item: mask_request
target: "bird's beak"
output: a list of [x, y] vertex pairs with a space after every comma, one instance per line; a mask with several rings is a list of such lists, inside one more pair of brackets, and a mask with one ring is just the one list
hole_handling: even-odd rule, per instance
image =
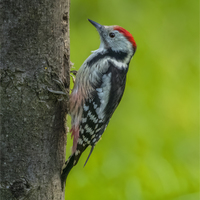
[[100, 46], [101, 47], [106, 45], [106, 41], [104, 37], [105, 27], [106, 26], [100, 25], [100, 24], [89, 19], [88, 19], [91, 24], [96, 28], [100, 36], [101, 43]]
[[95, 26], [99, 33], [101, 31], [104, 26], [100, 25], [100, 24], [89, 19], [87, 20], [94, 26]]

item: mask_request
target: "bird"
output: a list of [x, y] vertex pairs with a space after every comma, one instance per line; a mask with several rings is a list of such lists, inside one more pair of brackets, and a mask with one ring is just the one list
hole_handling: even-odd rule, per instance
[[71, 116], [71, 136], [73, 139], [72, 153], [64, 165], [61, 174], [62, 181], [64, 184], [71, 169], [78, 163], [80, 157], [87, 147], [91, 145], [91, 149], [84, 166], [85, 166], [95, 146], [102, 136], [110, 120], [110, 119], [122, 98], [124, 92], [126, 81], [126, 77], [131, 59], [135, 53], [137, 46], [133, 36], [125, 29], [117, 25], [111, 26], [104, 26], [92, 20], [88, 19], [91, 24], [97, 29], [100, 37], [100, 45], [98, 49], [92, 52], [92, 53], [84, 62], [78, 71], [76, 75], [74, 86], [69, 99], [69, 113]]

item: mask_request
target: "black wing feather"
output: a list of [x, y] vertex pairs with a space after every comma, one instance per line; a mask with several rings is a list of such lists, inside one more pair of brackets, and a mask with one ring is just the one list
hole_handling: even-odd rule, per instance
[[[80, 123], [80, 129], [84, 129], [83, 133], [82, 134], [80, 130], [80, 134], [79, 137], [84, 141], [85, 136], [90, 142], [90, 144], [88, 145], [95, 146], [96, 143], [100, 138], [108, 124], [111, 117], [118, 105], [121, 100], [122, 96], [124, 92], [126, 80], [126, 75], [128, 70], [128, 66], [127, 68], [119, 68], [114, 65], [110, 60], [108, 69], [105, 73], [101, 74], [101, 78], [99, 82], [95, 85], [93, 85], [94, 89], [92, 93], [92, 98], [86, 100], [85, 102], [85, 106], [88, 107], [88, 110], [83, 110], [82, 118], [87, 119]], [[104, 115], [103, 119], [100, 119], [94, 105], [95, 103], [97, 108], [101, 106], [101, 102], [99, 98], [97, 88], [101, 88], [102, 83], [103, 85], [102, 79], [103, 75], [106, 75], [111, 74], [111, 85], [110, 90], [108, 94], [109, 96], [107, 104], [103, 112], [105, 114]], [[88, 127], [92, 130], [95, 132], [92, 134], [88, 131], [87, 130]], [[89, 116], [93, 116], [92, 118]], [[95, 138], [94, 136], [95, 133]]]
[[112, 75], [111, 78], [111, 84], [110, 97], [107, 105], [105, 109], [105, 117], [108, 119], [110, 119], [115, 110], [120, 102], [124, 92], [126, 81], [126, 75], [128, 70], [128, 66], [127, 68], [120, 68], [120, 69], [114, 66], [115, 65], [111, 62], [109, 62], [110, 67], [109, 68], [107, 73], [110, 73], [110, 71]]

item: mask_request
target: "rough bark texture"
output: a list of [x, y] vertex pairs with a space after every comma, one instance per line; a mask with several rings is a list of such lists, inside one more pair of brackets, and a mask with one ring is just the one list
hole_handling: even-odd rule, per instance
[[50, 91], [61, 91], [61, 87], [57, 80], [62, 80], [68, 94], [69, 84], [69, 30], [68, 26], [69, 10], [69, 0], [0, 0], [0, 22], [1, 26], [0, 33], [0, 94], [0, 180], [0, 200], [22, 199], [31, 200], [64, 200], [64, 193], [61, 189], [60, 172], [65, 160], [66, 129], [65, 125], [66, 123], [67, 101], [64, 95], [54, 93]]

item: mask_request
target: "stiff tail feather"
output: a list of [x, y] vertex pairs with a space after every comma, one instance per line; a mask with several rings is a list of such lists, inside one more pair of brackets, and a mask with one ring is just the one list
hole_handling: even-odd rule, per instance
[[72, 168], [73, 168], [74, 164], [75, 157], [75, 153], [71, 155], [68, 159], [63, 167], [61, 174], [62, 188], [63, 190], [64, 188], [64, 186], [68, 175]]
[[[63, 167], [61, 174], [62, 188], [63, 190], [64, 188], [64, 186], [69, 173], [73, 167], [74, 166], [77, 164], [80, 157], [83, 152], [86, 148], [87, 147], [86, 145], [83, 149], [82, 148], [80, 152], [80, 150], [76, 150], [76, 152], [71, 155], [68, 159]], [[92, 146], [92, 147], [86, 161], [84, 165], [85, 166], [94, 148], [94, 146]]]
[[92, 153], [95, 146], [92, 146], [92, 147], [86, 161], [84, 165], [84, 168], [87, 163]]

